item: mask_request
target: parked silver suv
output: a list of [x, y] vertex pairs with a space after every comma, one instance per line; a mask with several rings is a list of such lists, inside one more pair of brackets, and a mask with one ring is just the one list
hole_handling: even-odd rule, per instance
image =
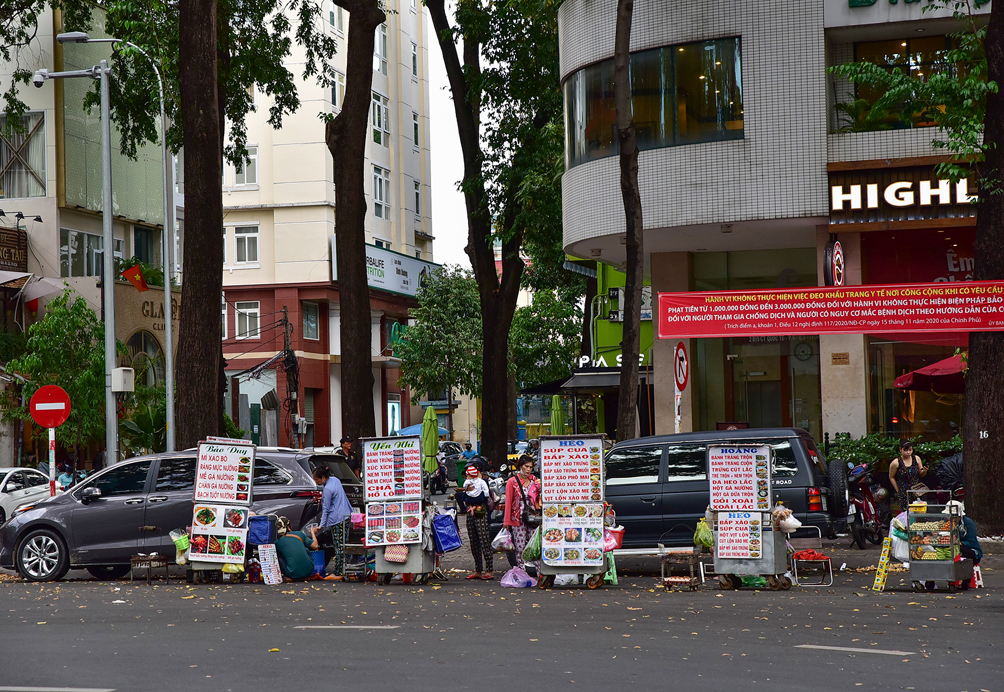
[[[196, 449], [167, 453], [128, 459], [96, 473], [64, 494], [43, 500], [14, 517], [0, 528], [0, 566], [15, 569], [29, 581], [49, 581], [61, 579], [70, 568], [84, 568], [97, 578], [116, 578], [128, 573], [131, 556], [141, 552], [174, 555], [175, 548], [168, 532], [191, 524], [196, 466]], [[298, 462], [299, 450], [259, 448], [255, 461], [253, 477], [253, 511], [260, 514], [272, 513], [288, 517], [295, 529], [313, 519], [319, 512], [321, 494], [308, 471]]]

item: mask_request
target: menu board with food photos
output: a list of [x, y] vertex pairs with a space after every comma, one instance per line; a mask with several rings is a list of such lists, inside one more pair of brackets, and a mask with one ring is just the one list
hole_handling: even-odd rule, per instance
[[255, 451], [255, 445], [247, 441], [233, 440], [210, 440], [199, 443], [198, 452], [198, 461], [194, 499], [196, 503], [205, 502], [244, 505], [249, 507], [252, 503], [252, 486]]
[[366, 529], [365, 542], [368, 547], [388, 545], [421, 543], [422, 530], [422, 502], [417, 500], [396, 502], [369, 502], [366, 507]]
[[419, 436], [363, 439], [363, 476], [365, 491], [365, 497], [368, 502], [381, 501], [399, 501], [422, 498], [423, 491], [421, 441]]
[[603, 537], [604, 533], [603, 516], [603, 502], [595, 503], [544, 503], [543, 508], [542, 539], [541, 545], [543, 562], [550, 566], [599, 566], [603, 564]]
[[742, 512], [720, 512], [717, 517], [717, 536], [716, 541], [717, 557], [733, 559], [759, 559], [762, 554], [762, 528], [764, 515], [760, 513]]
[[712, 511], [751, 512], [766, 512], [771, 510], [771, 462], [772, 450], [769, 445], [710, 445], [707, 451], [710, 486], [710, 503]]
[[249, 508], [241, 506], [206, 504], [196, 502], [194, 506], [189, 556], [192, 561], [243, 564], [245, 560], [248, 526]]
[[601, 437], [543, 437], [540, 441], [540, 467], [543, 503], [597, 502], [603, 500], [603, 446]]

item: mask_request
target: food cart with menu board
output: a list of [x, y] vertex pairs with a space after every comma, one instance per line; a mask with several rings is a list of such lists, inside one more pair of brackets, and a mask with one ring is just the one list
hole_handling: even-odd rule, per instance
[[589, 575], [586, 584], [591, 590], [600, 586], [608, 569], [604, 546], [604, 496], [603, 435], [583, 435], [579, 436], [545, 436], [540, 438], [540, 461], [542, 516], [541, 539], [541, 572], [539, 585], [543, 588], [552, 587], [556, 575], [565, 573]]
[[[232, 574], [242, 575], [247, 553], [248, 519], [253, 498], [252, 483], [256, 445], [246, 440], [211, 437], [199, 444], [194, 495], [192, 526], [189, 552], [190, 568], [193, 573], [209, 571], [228, 571], [225, 565], [240, 565]], [[190, 582], [195, 576], [190, 574]]]
[[[424, 493], [420, 435], [403, 437], [367, 438], [362, 439], [362, 461], [366, 511], [365, 545], [375, 552], [375, 571], [384, 583], [389, 583], [392, 574], [414, 574], [419, 583], [424, 582], [435, 568], [435, 552], [423, 550], [424, 513], [428, 499]], [[401, 560], [404, 551], [408, 556]]]
[[742, 584], [741, 576], [764, 576], [772, 590], [789, 589], [792, 582], [784, 573], [788, 570], [785, 536], [782, 531], [774, 529], [771, 518], [772, 502], [771, 488], [774, 454], [772, 446], [759, 444], [745, 444], [727, 445], [716, 444], [707, 446], [707, 464], [710, 487], [710, 507], [715, 516], [715, 542], [714, 567], [722, 589], [739, 589]]
[[930, 491], [909, 489], [908, 494], [907, 532], [909, 537], [910, 575], [913, 588], [918, 591], [923, 591], [928, 584], [935, 586], [943, 581], [950, 592], [956, 591], [956, 582], [967, 581], [973, 577], [974, 568], [972, 560], [961, 557], [961, 532], [962, 517], [958, 505], [929, 503], [926, 499]]

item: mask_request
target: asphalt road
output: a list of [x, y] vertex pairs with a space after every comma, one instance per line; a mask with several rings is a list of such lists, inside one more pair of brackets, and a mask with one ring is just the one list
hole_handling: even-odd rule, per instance
[[[625, 565], [619, 586], [590, 591], [580, 587], [514, 590], [456, 578], [423, 586], [312, 582], [279, 586], [155, 584], [77, 580], [45, 585], [0, 581], [0, 690], [32, 688], [235, 690], [262, 689], [430, 690], [491, 688], [617, 690], [632, 684], [650, 689], [879, 690], [1000, 690], [1004, 673], [1004, 608], [1001, 554], [985, 559], [984, 576], [988, 589], [964, 593], [912, 593], [905, 573], [892, 573], [885, 594], [869, 590], [874, 573], [844, 571], [831, 588], [794, 588], [788, 592], [743, 590], [724, 592], [710, 584], [696, 592], [667, 592], [657, 587], [657, 564]], [[846, 551], [830, 547], [838, 566], [845, 561], [854, 569], [873, 564], [879, 552]], [[469, 561], [469, 553], [451, 554], [455, 566]], [[805, 645], [862, 649], [866, 652], [800, 647]]]

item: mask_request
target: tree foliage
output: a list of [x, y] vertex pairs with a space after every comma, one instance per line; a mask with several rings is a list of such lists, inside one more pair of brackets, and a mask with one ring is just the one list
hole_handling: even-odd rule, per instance
[[580, 345], [582, 312], [577, 301], [570, 301], [557, 291], [542, 290], [534, 293], [531, 304], [516, 309], [510, 334], [510, 344], [512, 371], [515, 376], [518, 388], [524, 389], [570, 376], [579, 352]]
[[402, 358], [401, 382], [417, 393], [453, 390], [471, 397], [480, 397], [482, 388], [481, 371], [482, 334], [477, 286], [471, 272], [454, 265], [445, 265], [429, 275], [418, 294], [419, 307], [410, 313], [415, 322], [394, 347], [395, 356]]
[[[70, 419], [56, 430], [56, 440], [66, 448], [79, 448], [104, 439], [105, 423], [104, 415], [105, 393], [104, 352], [103, 348], [104, 326], [83, 298], [67, 287], [62, 294], [47, 304], [44, 318], [29, 327], [26, 353], [8, 363], [7, 371], [19, 373], [29, 381], [23, 385], [23, 398], [25, 405], [21, 407], [19, 398], [12, 398], [3, 409], [5, 419], [31, 420], [28, 404], [32, 395], [42, 386], [52, 383], [61, 387], [69, 394], [71, 405]], [[125, 349], [119, 343], [119, 350], [124, 353]]]

